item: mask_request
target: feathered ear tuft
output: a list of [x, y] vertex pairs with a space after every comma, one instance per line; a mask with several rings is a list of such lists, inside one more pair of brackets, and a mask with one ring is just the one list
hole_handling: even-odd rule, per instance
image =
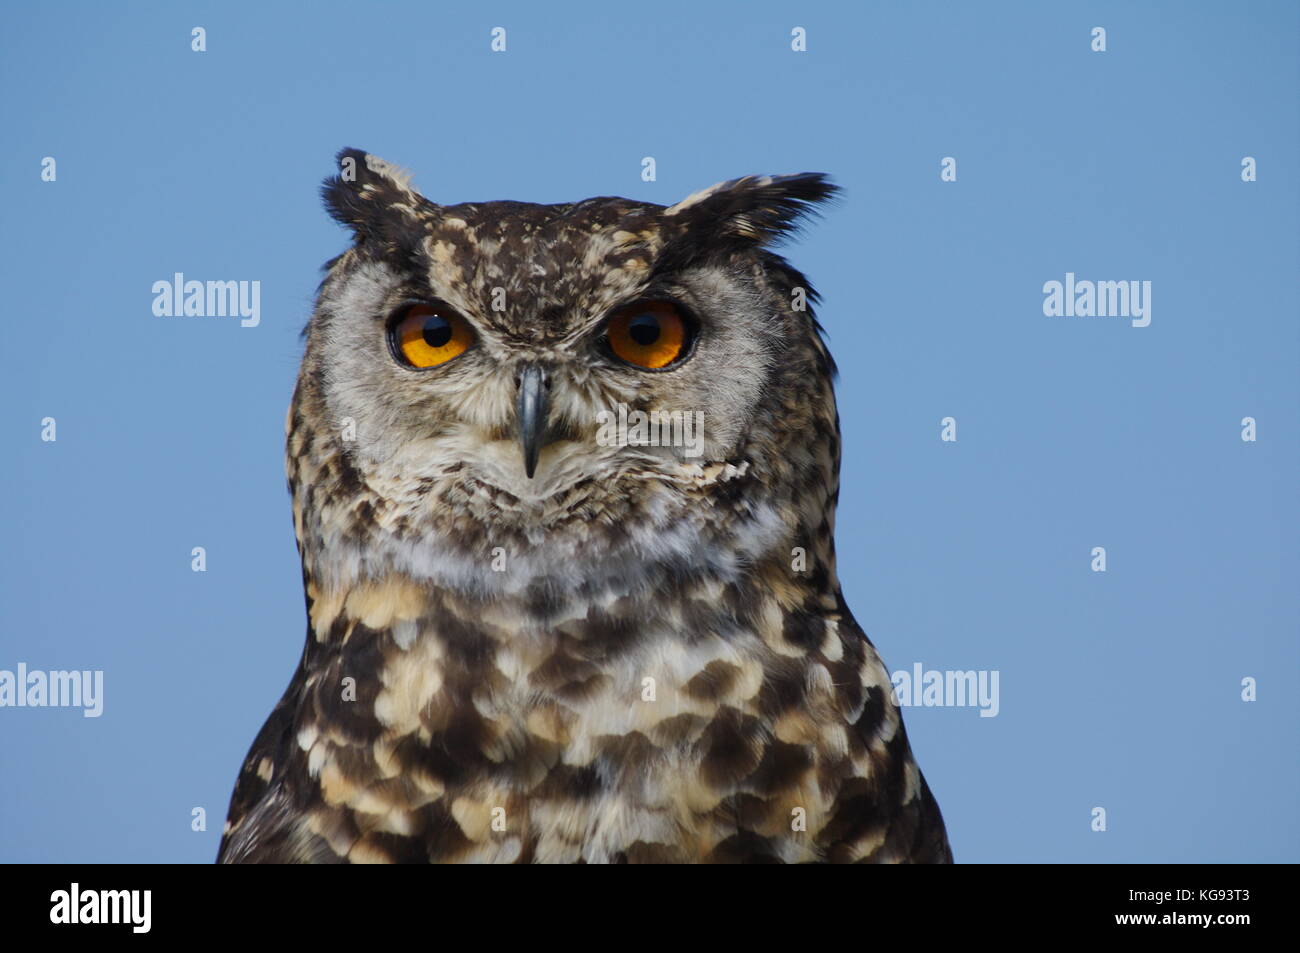
[[339, 172], [322, 183], [321, 193], [327, 210], [336, 221], [352, 229], [357, 242], [372, 241], [391, 245], [400, 244], [402, 239], [422, 217], [421, 212], [433, 212], [437, 208], [412, 188], [410, 174], [385, 160], [357, 149], [346, 148], [335, 156]]
[[721, 183], [696, 193], [666, 210], [663, 217], [678, 220], [693, 237], [716, 241], [730, 239], [762, 245], [771, 244], [793, 234], [806, 219], [816, 214], [818, 205], [832, 199], [840, 190], [823, 173], [800, 173], [780, 176], [749, 176]]

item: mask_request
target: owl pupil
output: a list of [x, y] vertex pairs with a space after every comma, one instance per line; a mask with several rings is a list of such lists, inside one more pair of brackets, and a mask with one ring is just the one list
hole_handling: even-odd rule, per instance
[[439, 316], [431, 316], [426, 321], [423, 328], [423, 337], [426, 344], [433, 348], [443, 348], [450, 342], [452, 335], [452, 329], [449, 321]]
[[628, 333], [637, 344], [643, 347], [653, 345], [660, 335], [660, 327], [657, 317], [645, 313], [633, 319], [629, 324]]

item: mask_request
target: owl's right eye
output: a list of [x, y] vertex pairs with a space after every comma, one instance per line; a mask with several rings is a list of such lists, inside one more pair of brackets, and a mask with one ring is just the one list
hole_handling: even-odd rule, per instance
[[388, 331], [391, 351], [403, 363], [414, 368], [425, 369], [445, 364], [466, 351], [475, 341], [474, 332], [466, 320], [448, 307], [414, 303], [400, 311]]

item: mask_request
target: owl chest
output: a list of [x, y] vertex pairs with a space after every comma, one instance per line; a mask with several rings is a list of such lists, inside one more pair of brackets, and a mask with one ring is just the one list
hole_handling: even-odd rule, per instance
[[[773, 661], [758, 638], [732, 632], [727, 639], [651, 640], [620, 653], [583, 653], [578, 646], [545, 639], [494, 645], [470, 663], [433, 639], [388, 658], [374, 710], [385, 731], [377, 750], [397, 752], [384, 765], [388, 771], [400, 770], [429, 795], [417, 818], [403, 819], [402, 826], [439, 832], [428, 848], [451, 859], [495, 861], [521, 858], [547, 862], [638, 860], [688, 861], [714, 858], [739, 839], [757, 840], [782, 860], [812, 859], [816, 852], [806, 834], [809, 814], [825, 814], [830, 797], [822, 778], [837, 727], [829, 724], [830, 742], [808, 718], [781, 716], [771, 709]], [[825, 701], [810, 697], [803, 708], [806, 715]], [[779, 736], [803, 733], [782, 743]]]

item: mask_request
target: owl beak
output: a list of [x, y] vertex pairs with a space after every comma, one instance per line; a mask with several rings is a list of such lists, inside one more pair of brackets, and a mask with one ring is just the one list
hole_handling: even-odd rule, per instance
[[544, 369], [536, 364], [524, 365], [517, 378], [517, 427], [527, 478], [533, 478], [548, 420], [548, 393], [550, 384]]

